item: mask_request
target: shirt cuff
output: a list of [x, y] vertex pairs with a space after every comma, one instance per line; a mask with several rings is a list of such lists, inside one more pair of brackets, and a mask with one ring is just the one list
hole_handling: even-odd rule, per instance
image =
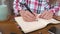
[[52, 9], [49, 11], [55, 13], [59, 11], [59, 8], [54, 8], [56, 9]]

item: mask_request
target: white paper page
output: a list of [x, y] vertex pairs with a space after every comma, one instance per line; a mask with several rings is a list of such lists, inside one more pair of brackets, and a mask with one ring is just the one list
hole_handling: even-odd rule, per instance
[[26, 22], [21, 18], [23, 17], [15, 17], [16, 22], [17, 22], [22, 29], [23, 32], [26, 33], [34, 31], [45, 27], [50, 23], [56, 23], [54, 24], [60, 23], [59, 21], [53, 19], [49, 20], [42, 19], [38, 19], [38, 21], [30, 22]]

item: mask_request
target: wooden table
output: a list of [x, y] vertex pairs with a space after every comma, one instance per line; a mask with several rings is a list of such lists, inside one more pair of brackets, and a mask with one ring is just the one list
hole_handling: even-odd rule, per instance
[[[5, 34], [11, 34], [9, 33], [13, 32], [17, 34], [24, 34], [21, 32], [22, 31], [18, 29], [15, 21], [13, 20], [15, 19], [9, 19], [9, 20], [1, 22], [0, 23], [0, 31], [4, 32], [2, 33]], [[60, 28], [59, 25], [60, 27], [60, 24], [52, 25], [53, 24], [49, 25], [44, 28], [40, 30], [35, 31], [28, 34], [40, 34], [41, 31], [42, 33], [43, 34], [49, 34], [48, 30], [52, 27], [55, 26], [55, 27]]]

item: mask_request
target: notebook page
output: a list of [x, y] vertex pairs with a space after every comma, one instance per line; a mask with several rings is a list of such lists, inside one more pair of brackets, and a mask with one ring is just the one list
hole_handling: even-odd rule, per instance
[[50, 23], [59, 23], [59, 21], [53, 19], [49, 20], [42, 19], [38, 19], [38, 21], [29, 22], [25, 22], [22, 18], [23, 17], [15, 17], [15, 20], [19, 25], [24, 33], [26, 33], [34, 31], [45, 27]]

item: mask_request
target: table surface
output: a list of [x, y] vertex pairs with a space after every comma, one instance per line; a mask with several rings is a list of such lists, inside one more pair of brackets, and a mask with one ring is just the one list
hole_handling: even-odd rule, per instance
[[[5, 34], [10, 34], [12, 32], [18, 34], [23, 34], [21, 31], [21, 29], [18, 29], [15, 21], [13, 20], [15, 19], [9, 19], [9, 20], [1, 22], [0, 23], [0, 31], [4, 32], [2, 33]], [[54, 27], [60, 28], [59, 25], [60, 27], [60, 24], [54, 24], [56, 25], [51, 24], [42, 29], [29, 33], [30, 34], [40, 34], [41, 31], [42, 33], [43, 34], [49, 34], [48, 30], [52, 27], [56, 26]]]

